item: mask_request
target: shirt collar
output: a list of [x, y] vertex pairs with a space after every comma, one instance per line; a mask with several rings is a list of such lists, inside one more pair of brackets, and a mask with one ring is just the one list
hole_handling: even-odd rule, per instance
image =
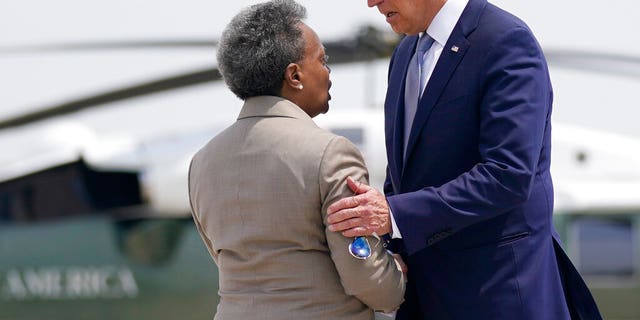
[[[430, 36], [443, 47], [445, 45], [467, 4], [469, 0], [447, 0], [444, 5], [436, 15], [429, 26], [426, 32]], [[424, 32], [419, 34], [422, 36]]]

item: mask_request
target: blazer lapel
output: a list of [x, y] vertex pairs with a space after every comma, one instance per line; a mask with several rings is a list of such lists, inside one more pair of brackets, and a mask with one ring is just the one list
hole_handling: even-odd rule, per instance
[[407, 147], [407, 162], [410, 160], [411, 154], [416, 144], [419, 134], [426, 123], [434, 107], [437, 103], [443, 91], [454, 72], [470, 46], [467, 36], [476, 28], [480, 15], [486, 4], [486, 0], [471, 0], [463, 12], [457, 24], [444, 47], [442, 52], [437, 62], [431, 77], [428, 82], [422, 97], [419, 102], [418, 108], [413, 123]]

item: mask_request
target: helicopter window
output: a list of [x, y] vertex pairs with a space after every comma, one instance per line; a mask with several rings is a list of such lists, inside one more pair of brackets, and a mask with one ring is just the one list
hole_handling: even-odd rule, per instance
[[574, 260], [580, 272], [587, 276], [632, 276], [634, 272], [634, 247], [633, 224], [629, 218], [611, 217], [580, 217], [573, 221], [570, 227], [570, 245]]
[[357, 146], [361, 147], [364, 143], [364, 133], [362, 128], [354, 127], [346, 127], [344, 128], [333, 128], [332, 127], [331, 132], [335, 133], [335, 134], [343, 136], [348, 139]]
[[116, 223], [116, 232], [119, 250], [132, 262], [143, 265], [158, 265], [167, 263], [174, 258], [183, 233], [187, 230], [194, 227], [192, 219], [188, 218], [161, 218], [145, 219], [147, 218], [122, 220]]
[[52, 220], [64, 217], [90, 214], [101, 211], [141, 204], [142, 200], [137, 173], [133, 172], [105, 171], [92, 170], [83, 160], [53, 167], [8, 181], [0, 182], [0, 224], [8, 221], [26, 223], [47, 220]]

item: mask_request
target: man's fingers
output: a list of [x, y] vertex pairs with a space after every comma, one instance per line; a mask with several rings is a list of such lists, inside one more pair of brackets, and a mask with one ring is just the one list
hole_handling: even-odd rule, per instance
[[341, 210], [352, 208], [352, 204], [355, 202], [350, 198], [352, 197], [348, 197], [339, 200], [330, 205], [327, 209], [327, 214], [331, 216], [332, 215], [337, 212]]
[[333, 223], [329, 225], [329, 230], [334, 232], [338, 232], [345, 231], [352, 228], [356, 227], [362, 224], [362, 219], [355, 217], [356, 218], [345, 219], [344, 221], [336, 222], [338, 223]]
[[[362, 202], [367, 200], [366, 196], [354, 196], [350, 197], [347, 197], [339, 200], [330, 205], [327, 210], [327, 214], [331, 215], [341, 210], [346, 209], [354, 208], [360, 205]], [[350, 189], [357, 195], [363, 194], [372, 189], [372, 187], [362, 183], [355, 181], [352, 177], [347, 177], [347, 183]]]
[[347, 184], [352, 191], [356, 194], [360, 194], [365, 193], [371, 189], [371, 187], [367, 185], [357, 181], [355, 181], [351, 176], [347, 177]]
[[392, 255], [395, 260], [397, 264], [400, 268], [403, 274], [406, 276], [408, 272], [408, 267], [402, 258], [399, 254], [392, 254]]
[[361, 218], [361, 214], [354, 208], [347, 208], [349, 209], [344, 209], [336, 212], [328, 216], [327, 219], [328, 224], [333, 225], [338, 223], [343, 222], [349, 219]]
[[366, 236], [370, 236], [373, 232], [363, 227], [355, 227], [342, 232], [342, 234], [346, 237]]
[[327, 215], [331, 215], [341, 210], [344, 210], [353, 208], [358, 207], [361, 203], [361, 199], [362, 197], [357, 196], [353, 196], [351, 197], [347, 197], [337, 201], [330, 205], [327, 209]]

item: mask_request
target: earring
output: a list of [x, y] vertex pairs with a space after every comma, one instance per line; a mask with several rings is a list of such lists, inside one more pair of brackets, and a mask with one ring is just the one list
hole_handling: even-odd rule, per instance
[[304, 88], [302, 84], [300, 84], [297, 88], [300, 90], [302, 90]]

